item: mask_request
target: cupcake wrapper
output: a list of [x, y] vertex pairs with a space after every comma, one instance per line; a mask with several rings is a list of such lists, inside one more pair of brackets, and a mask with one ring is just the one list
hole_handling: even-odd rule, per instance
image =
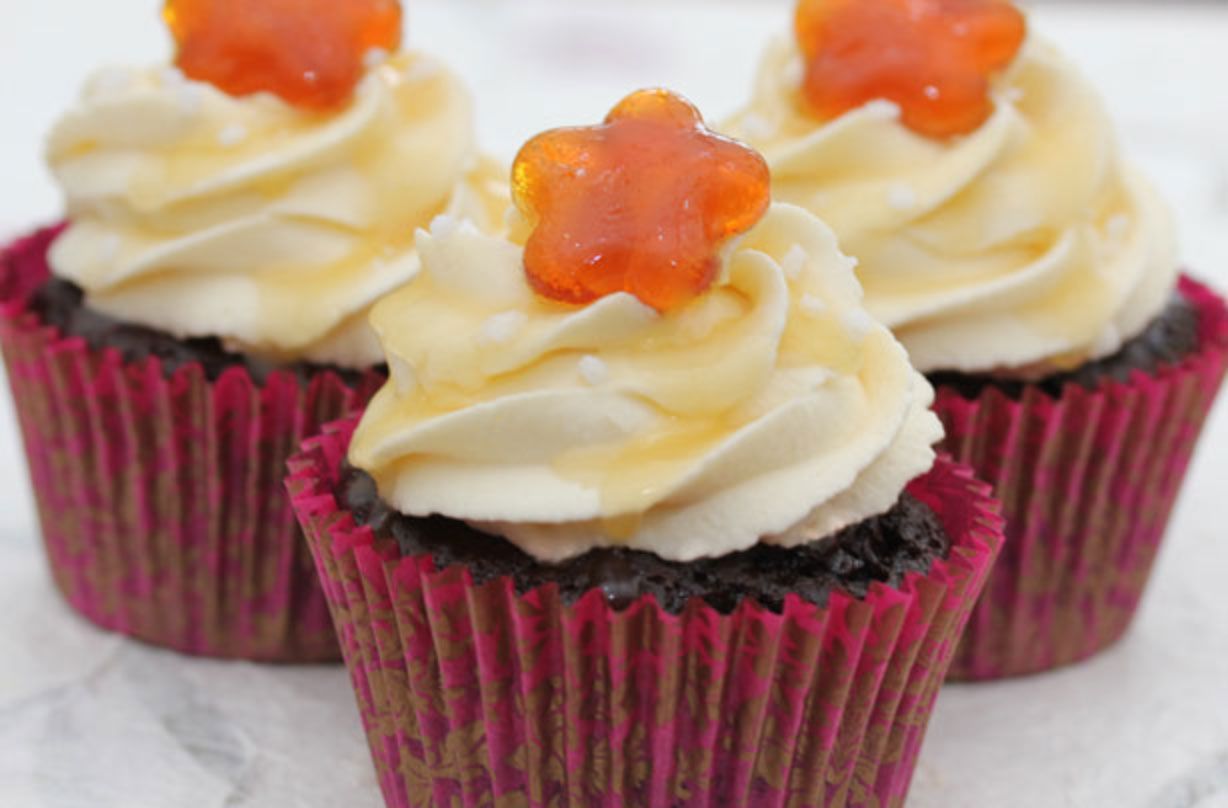
[[1179, 288], [1201, 313], [1201, 350], [1180, 363], [1148, 376], [1138, 371], [1125, 383], [1111, 382], [1093, 390], [1070, 384], [1056, 399], [1032, 387], [1016, 402], [994, 388], [969, 401], [950, 388], [938, 388], [936, 408], [949, 433], [943, 448], [993, 485], [1007, 522], [1007, 541], [952, 664], [952, 679], [981, 680], [1036, 673], [1082, 660], [1110, 646], [1124, 634], [1137, 610], [1195, 445], [1228, 368], [1228, 314], [1220, 298], [1186, 277]]
[[102, 627], [185, 653], [282, 662], [334, 661], [341, 658], [318, 579], [284, 491], [284, 463], [305, 437], [361, 405], [381, 382], [372, 372], [353, 390], [333, 373], [320, 373], [305, 387], [289, 373], [274, 373], [262, 387], [242, 368], [231, 369], [211, 383], [197, 363], [167, 375], [158, 359], [126, 364], [115, 350], [95, 350], [78, 338], [65, 338], [27, 309], [26, 299], [48, 276], [46, 252], [60, 229], [52, 228], [16, 243], [0, 255], [0, 340], [23, 436], [49, 562], [57, 586], [75, 610]]
[[930, 713], [957, 639], [1002, 540], [997, 506], [966, 468], [943, 462], [910, 490], [935, 509], [955, 541], [949, 560], [936, 563], [928, 576], [911, 575], [899, 589], [876, 584], [862, 601], [837, 592], [823, 609], [790, 596], [780, 616], [748, 602], [726, 617], [695, 599], [681, 615], [669, 615], [647, 596], [622, 613], [611, 610], [598, 590], [567, 606], [553, 584], [519, 596], [505, 577], [477, 587], [460, 566], [437, 572], [430, 557], [401, 557], [395, 546], [354, 523], [332, 494], [354, 424], [350, 421], [329, 426], [291, 462], [290, 492], [317, 561], [345, 653], [386, 803], [393, 808], [448, 806], [716, 807], [893, 806], [903, 803]]

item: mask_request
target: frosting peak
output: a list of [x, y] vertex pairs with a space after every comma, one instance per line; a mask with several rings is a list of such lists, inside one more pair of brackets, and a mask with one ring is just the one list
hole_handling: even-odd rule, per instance
[[66, 193], [71, 226], [55, 244], [50, 260], [56, 274], [84, 288], [88, 305], [108, 315], [185, 337], [216, 336], [235, 349], [279, 361], [307, 360], [362, 368], [380, 362], [380, 349], [364, 320], [371, 304], [418, 271], [413, 231], [444, 210], [493, 227], [507, 202], [501, 170], [475, 155], [470, 97], [457, 79], [429, 57], [407, 52], [370, 68], [348, 107], [327, 115], [300, 110], [267, 93], [237, 99], [169, 68], [111, 69], [94, 75], [76, 105], [56, 124], [48, 143], [48, 161]]
[[725, 248], [713, 287], [685, 307], [662, 315], [624, 291], [578, 308], [537, 297], [524, 277], [522, 245], [446, 223], [419, 234], [422, 274], [377, 305], [371, 318], [388, 358], [392, 378], [371, 404], [353, 440], [350, 460], [374, 476], [384, 499], [410, 515], [444, 514], [506, 537], [540, 560], [560, 560], [599, 546], [628, 546], [679, 561], [726, 554], [763, 542], [795, 546], [891, 508], [907, 483], [930, 467], [942, 428], [929, 410], [933, 390], [910, 366], [903, 348], [861, 309], [861, 291], [827, 227], [800, 208], [774, 204], [760, 224]]

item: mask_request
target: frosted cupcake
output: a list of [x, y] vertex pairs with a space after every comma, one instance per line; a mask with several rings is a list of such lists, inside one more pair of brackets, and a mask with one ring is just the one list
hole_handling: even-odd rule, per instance
[[520, 223], [506, 239], [443, 220], [419, 236], [423, 273], [377, 306], [373, 317], [392, 375], [362, 417], [333, 425], [291, 464], [290, 487], [328, 592], [387, 802], [391, 807], [453, 802], [602, 805], [899, 805], [904, 798], [932, 704], [960, 631], [1000, 542], [998, 518], [983, 486], [930, 448], [942, 432], [929, 408], [933, 393], [889, 332], [865, 313], [851, 268], [826, 225], [798, 207], [770, 203], [768, 169], [753, 150], [708, 133], [693, 106], [663, 90], [627, 97], [600, 126], [547, 132], [524, 147], [513, 170]]
[[282, 661], [335, 659], [338, 651], [321, 592], [280, 483], [286, 458], [304, 437], [363, 403], [385, 378], [381, 350], [366, 320], [374, 301], [411, 279], [420, 264], [412, 233], [442, 212], [489, 228], [501, 221], [506, 182], [475, 150], [470, 97], [457, 79], [430, 56], [400, 50], [400, 8], [393, 2], [360, 2], [341, 9], [300, 2], [241, 4], [220, 1], [170, 3], [166, 15], [180, 47], [176, 66], [106, 69], [96, 74], [50, 134], [47, 159], [65, 194], [68, 222], [11, 245], [0, 258], [0, 335], [24, 435], [52, 573], [70, 605], [101, 626], [186, 652]]
[[727, 128], [761, 148], [772, 166], [776, 196], [804, 207], [827, 220], [858, 265], [870, 312], [890, 326], [937, 388], [937, 409], [948, 429], [946, 448], [995, 484], [1008, 520], [1008, 542], [952, 671], [959, 677], [986, 678], [1039, 671], [1085, 658], [1120, 638], [1136, 610], [1198, 434], [1223, 377], [1228, 336], [1223, 304], [1213, 293], [1179, 273], [1172, 222], [1154, 190], [1120, 154], [1111, 122], [1094, 89], [1066, 58], [1028, 28], [1022, 13], [1004, 1], [937, 2], [807, 0], [798, 5], [795, 36], [768, 49], [752, 100]]

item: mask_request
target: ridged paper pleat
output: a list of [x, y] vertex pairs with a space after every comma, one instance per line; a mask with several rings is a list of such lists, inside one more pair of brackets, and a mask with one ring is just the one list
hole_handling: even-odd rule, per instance
[[925, 576], [912, 575], [897, 589], [877, 584], [863, 601], [837, 592], [822, 609], [791, 596], [779, 615], [747, 602], [727, 617], [695, 600], [679, 615], [667, 614], [649, 597], [617, 613], [596, 590], [567, 606], [552, 585], [518, 596], [506, 577], [478, 587], [460, 566], [436, 572], [429, 557], [404, 557], [340, 509], [333, 495], [338, 470], [354, 426], [353, 420], [330, 426], [291, 463], [290, 491], [317, 561], [352, 677], [382, 789], [389, 807], [465, 806], [702, 808], [902, 805], [932, 707], [965, 621], [1002, 539], [996, 504], [966, 468], [944, 461], [909, 490], [935, 509], [953, 539], [953, 551]]
[[0, 254], [0, 340], [23, 436], [50, 567], [56, 584], [72, 607], [99, 626], [186, 653], [282, 662], [334, 661], [340, 656], [317, 575], [283, 488], [285, 462], [298, 445], [323, 423], [349, 414], [375, 391], [381, 378], [373, 372], [352, 388], [331, 372], [318, 373], [306, 386], [289, 373], [275, 373], [261, 386], [242, 368], [232, 368], [210, 383], [199, 365], [188, 365], [168, 375], [157, 359], [126, 364], [115, 350], [96, 350], [45, 325], [26, 306], [28, 295], [49, 277], [45, 254], [59, 230], [52, 228], [18, 242]]
[[936, 408], [949, 433], [943, 448], [992, 484], [1004, 507], [1007, 540], [952, 665], [952, 678], [980, 680], [1033, 673], [1083, 660], [1116, 642], [1129, 627], [1143, 594], [1194, 449], [1228, 367], [1228, 316], [1222, 299], [1186, 277], [1179, 288], [1200, 314], [1200, 349], [1185, 360], [1149, 376], [1137, 371], [1126, 383], [1112, 382], [1092, 390], [1069, 384], [1057, 399], [1033, 387], [1017, 401], [992, 388], [970, 401], [951, 389], [939, 387]]

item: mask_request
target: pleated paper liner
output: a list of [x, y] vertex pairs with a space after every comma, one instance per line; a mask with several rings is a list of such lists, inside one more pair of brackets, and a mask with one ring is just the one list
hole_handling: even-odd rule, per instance
[[949, 433], [943, 448], [993, 485], [1004, 506], [1007, 540], [952, 665], [953, 679], [984, 680], [1046, 671], [1085, 659], [1112, 645], [1124, 634], [1136, 613], [1196, 444], [1228, 366], [1228, 315], [1223, 302], [1205, 287], [1185, 277], [1179, 287], [1201, 314], [1200, 350], [1183, 361], [1149, 376], [1137, 371], [1126, 383], [1111, 382], [1092, 390], [1069, 384], [1057, 399], [1032, 387], [1017, 401], [992, 388], [970, 401], [952, 389], [939, 387], [936, 408]]
[[126, 364], [115, 351], [98, 351], [41, 323], [24, 301], [48, 276], [46, 253], [60, 229], [51, 227], [0, 252], [0, 340], [23, 436], [48, 559], [55, 583], [75, 610], [101, 627], [182, 652], [209, 656], [281, 662], [337, 661], [340, 654], [317, 575], [284, 491], [285, 460], [323, 423], [344, 416], [363, 404], [381, 381], [373, 372], [352, 388], [331, 372], [318, 373], [305, 387], [290, 373], [274, 373], [260, 386], [243, 369], [233, 368], [211, 383], [197, 363], [167, 375], [157, 359]]
[[935, 509], [954, 541], [952, 553], [926, 576], [911, 575], [898, 590], [877, 583], [864, 601], [837, 592], [823, 609], [791, 596], [779, 616], [748, 602], [726, 617], [695, 599], [681, 615], [669, 615], [647, 596], [622, 613], [611, 610], [598, 590], [566, 606], [552, 584], [519, 597], [506, 577], [477, 587], [460, 566], [436, 572], [431, 558], [406, 557], [339, 508], [332, 491], [355, 423], [351, 420], [330, 426], [292, 462], [289, 488], [317, 560], [350, 671], [386, 802], [392, 808], [438, 806], [717, 807], [898, 806], [904, 801], [933, 703], [962, 628], [1002, 540], [997, 506], [966, 468], [944, 461], [909, 490]]

